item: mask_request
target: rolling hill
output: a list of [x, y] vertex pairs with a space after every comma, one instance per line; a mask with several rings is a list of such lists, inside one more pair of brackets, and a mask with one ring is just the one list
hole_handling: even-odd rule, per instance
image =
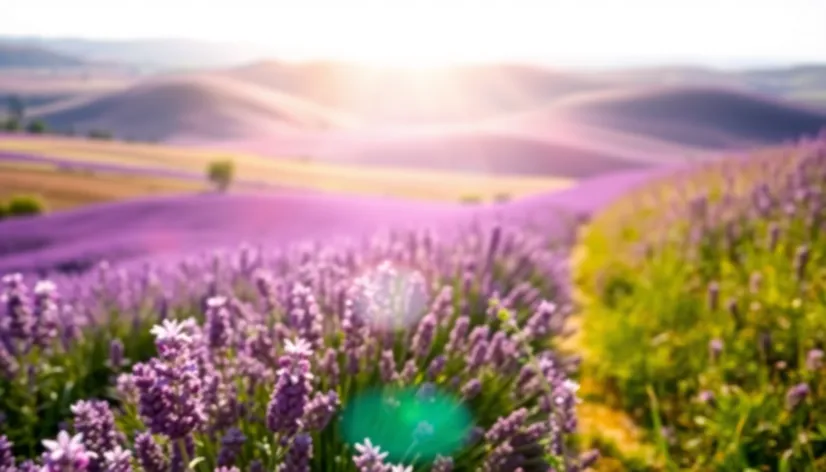
[[282, 131], [301, 129], [320, 130], [352, 125], [353, 121], [346, 116], [282, 93], [224, 78], [195, 75], [165, 77], [148, 80], [126, 89], [91, 97], [86, 97], [32, 109], [29, 115], [41, 118], [51, 127], [57, 129], [71, 128], [83, 132], [90, 129], [105, 129], [118, 136], [144, 140], [205, 139], [219, 140], [268, 135]]
[[72, 68], [80, 67], [88, 64], [84, 60], [68, 55], [63, 54], [35, 46], [2, 42], [0, 45], [0, 69], [49, 69]]
[[740, 90], [717, 87], [670, 87], [666, 86], [602, 91], [570, 97], [552, 106], [552, 112], [582, 123], [702, 149], [730, 149], [739, 147], [778, 143], [817, 133], [826, 125], [826, 112]]

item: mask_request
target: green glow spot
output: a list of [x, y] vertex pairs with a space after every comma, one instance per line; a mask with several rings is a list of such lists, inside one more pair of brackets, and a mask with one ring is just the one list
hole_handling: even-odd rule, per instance
[[383, 451], [388, 453], [387, 461], [393, 463], [404, 463], [408, 464], [432, 461], [437, 455], [451, 456], [463, 446], [472, 425], [471, 414], [464, 404], [451, 396], [435, 389], [412, 387], [401, 389], [372, 389], [363, 392], [351, 400], [345, 407], [342, 418], [342, 431], [345, 439], [351, 446], [368, 438]]

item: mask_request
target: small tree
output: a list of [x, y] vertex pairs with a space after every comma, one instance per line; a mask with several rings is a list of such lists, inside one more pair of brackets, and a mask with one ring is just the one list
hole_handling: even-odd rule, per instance
[[28, 124], [26, 129], [28, 133], [35, 134], [41, 134], [45, 133], [47, 129], [46, 125], [43, 121], [39, 120], [34, 120]]
[[9, 216], [20, 216], [35, 215], [43, 213], [46, 211], [46, 206], [40, 197], [31, 195], [15, 195], [17, 196], [12, 196], [8, 203], [7, 211]]
[[235, 168], [233, 160], [217, 160], [211, 162], [208, 167], [207, 172], [208, 179], [215, 185], [218, 190], [225, 191], [231, 183], [234, 177]]

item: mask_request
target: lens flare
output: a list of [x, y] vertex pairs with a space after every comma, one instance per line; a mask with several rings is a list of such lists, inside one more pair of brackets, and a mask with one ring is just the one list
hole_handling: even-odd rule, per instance
[[366, 390], [348, 402], [343, 412], [341, 424], [343, 436], [349, 444], [354, 445], [367, 439], [388, 453], [388, 461], [408, 464], [430, 462], [438, 455], [450, 456], [464, 445], [473, 425], [471, 413], [465, 405], [452, 396], [441, 391], [428, 383], [423, 386], [398, 389], [388, 388]]
[[425, 277], [418, 271], [396, 266], [389, 262], [383, 262], [379, 266], [356, 279], [353, 284], [353, 310], [356, 315], [376, 328], [389, 331], [405, 328], [415, 324], [425, 311], [428, 298], [428, 289]]

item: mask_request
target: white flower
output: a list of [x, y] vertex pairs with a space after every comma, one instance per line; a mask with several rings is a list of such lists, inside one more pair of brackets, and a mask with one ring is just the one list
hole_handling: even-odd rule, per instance
[[78, 453], [82, 453], [89, 457], [97, 457], [94, 453], [85, 450], [82, 441], [83, 437], [81, 433], [71, 437], [67, 431], [63, 430], [58, 433], [56, 440], [43, 440], [42, 443], [47, 450], [46, 454], [49, 459], [54, 462], [60, 461], [64, 458], [68, 458], [73, 461]]
[[390, 472], [413, 472], [413, 470], [412, 466], [398, 465], [391, 465], [390, 470]]
[[192, 341], [192, 337], [183, 331], [193, 324], [192, 318], [181, 322], [175, 320], [165, 319], [161, 325], [155, 325], [150, 331], [156, 338], [159, 341], [169, 340], [180, 341], [188, 343]]
[[382, 461], [388, 456], [388, 452], [381, 452], [381, 450], [378, 446], [374, 446], [369, 438], [365, 438], [363, 444], [356, 444], [355, 448], [360, 454], [364, 456], [368, 456], [377, 460], [378, 461]]
[[563, 383], [563, 385], [567, 390], [573, 394], [577, 393], [580, 387], [580, 385], [576, 382], [569, 379], [566, 379]]
[[312, 354], [312, 347], [308, 342], [301, 338], [297, 338], [294, 340], [285, 340], [285, 350], [288, 354], [292, 354], [301, 357], [310, 357]]
[[105, 460], [107, 464], [116, 464], [120, 462], [124, 462], [128, 461], [131, 456], [131, 451], [122, 449], [121, 445], [117, 445], [113, 450], [108, 451], [103, 454]]
[[42, 296], [51, 294], [56, 291], [56, 285], [52, 282], [48, 280], [39, 280], [35, 285], [34, 290], [34, 294]]
[[227, 298], [222, 296], [215, 296], [207, 299], [207, 307], [212, 308], [219, 308], [225, 306], [227, 302]]

